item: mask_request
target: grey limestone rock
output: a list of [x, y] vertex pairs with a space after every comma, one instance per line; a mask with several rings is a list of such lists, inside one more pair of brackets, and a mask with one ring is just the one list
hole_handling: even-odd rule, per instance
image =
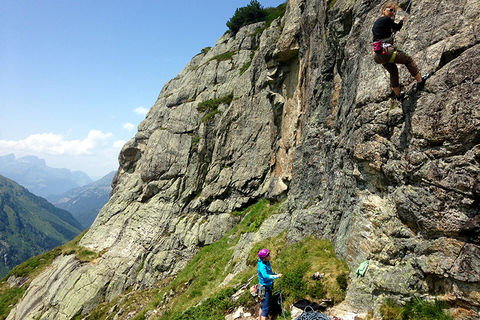
[[[338, 253], [354, 271], [363, 260], [370, 260], [371, 266], [363, 278], [351, 277], [347, 297], [341, 308], [359, 313], [378, 308], [387, 296], [403, 302], [415, 295], [447, 299], [454, 308], [468, 308], [469, 314], [457, 318], [474, 319], [480, 309], [480, 218], [480, 58], [479, 23], [480, 3], [475, 0], [459, 0], [454, 3], [430, 0], [414, 1], [407, 21], [397, 38], [398, 45], [414, 57], [422, 71], [434, 73], [421, 92], [406, 80], [405, 67], [399, 67], [407, 98], [401, 103], [389, 99], [388, 78], [382, 67], [374, 63], [370, 52], [371, 26], [377, 17], [382, 0], [355, 1], [290, 0], [284, 18], [276, 20], [260, 34], [255, 31], [265, 25], [260, 23], [244, 27], [236, 35], [224, 34], [214, 47], [196, 55], [181, 73], [165, 85], [134, 138], [125, 145], [119, 156], [120, 169], [114, 181], [112, 197], [79, 244], [104, 254], [95, 262], [81, 263], [71, 256], [62, 256], [32, 282], [24, 297], [11, 312], [8, 319], [69, 319], [75, 315], [86, 314], [98, 303], [112, 300], [128, 288], [143, 289], [179, 272], [201, 247], [215, 242], [239, 221], [229, 213], [264, 198], [285, 200], [281, 214], [270, 217], [257, 232], [243, 235], [234, 251], [234, 259], [239, 262], [224, 284], [245, 267], [246, 256], [254, 243], [267, 236], [286, 231], [292, 242], [311, 235], [332, 240]], [[409, 2], [400, 1], [404, 9]], [[209, 107], [199, 107], [209, 101]]]

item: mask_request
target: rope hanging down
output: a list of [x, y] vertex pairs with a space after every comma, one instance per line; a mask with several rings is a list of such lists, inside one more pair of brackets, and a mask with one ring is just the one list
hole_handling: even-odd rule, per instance
[[405, 10], [405, 12], [409, 14], [409, 10], [411, 6], [412, 2], [412, 0], [410, 0], [408, 5], [407, 6]]

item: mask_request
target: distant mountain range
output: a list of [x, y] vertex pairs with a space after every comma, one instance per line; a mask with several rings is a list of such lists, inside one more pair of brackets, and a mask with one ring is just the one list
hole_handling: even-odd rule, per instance
[[112, 171], [101, 179], [85, 186], [73, 189], [63, 194], [56, 196], [51, 196], [50, 199], [53, 204], [59, 208], [67, 210], [73, 215], [75, 219], [81, 223], [84, 228], [88, 228], [92, 224], [101, 208], [108, 202], [111, 190], [111, 184], [116, 171]]
[[58, 195], [74, 188], [83, 186], [92, 182], [92, 180], [86, 173], [79, 171], [71, 171], [67, 169], [51, 168], [46, 165], [45, 160], [32, 156], [28, 156], [17, 158], [12, 154], [4, 156], [0, 156], [0, 174], [8, 178], [13, 180], [26, 188], [31, 192], [37, 195], [48, 199], [53, 195]]
[[73, 238], [80, 233], [83, 228], [73, 217], [69, 212], [55, 207], [46, 200], [33, 194], [10, 179], [0, 176], [0, 278], [6, 275], [11, 268], [20, 263], [33, 256], [62, 244]]

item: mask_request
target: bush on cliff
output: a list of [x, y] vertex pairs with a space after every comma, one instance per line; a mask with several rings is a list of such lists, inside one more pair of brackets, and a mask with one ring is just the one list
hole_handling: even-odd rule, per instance
[[267, 15], [265, 11], [261, 5], [257, 0], [251, 0], [250, 4], [244, 7], [237, 8], [234, 15], [227, 23], [227, 25], [232, 32], [235, 33], [243, 26], [257, 22], [264, 21]]

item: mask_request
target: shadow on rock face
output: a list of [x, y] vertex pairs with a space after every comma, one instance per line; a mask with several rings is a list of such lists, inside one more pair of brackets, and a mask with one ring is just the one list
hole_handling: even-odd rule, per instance
[[135, 167], [137, 162], [141, 157], [141, 152], [138, 148], [130, 147], [124, 150], [120, 153], [119, 158], [120, 167], [127, 172], [132, 173], [135, 169]]

